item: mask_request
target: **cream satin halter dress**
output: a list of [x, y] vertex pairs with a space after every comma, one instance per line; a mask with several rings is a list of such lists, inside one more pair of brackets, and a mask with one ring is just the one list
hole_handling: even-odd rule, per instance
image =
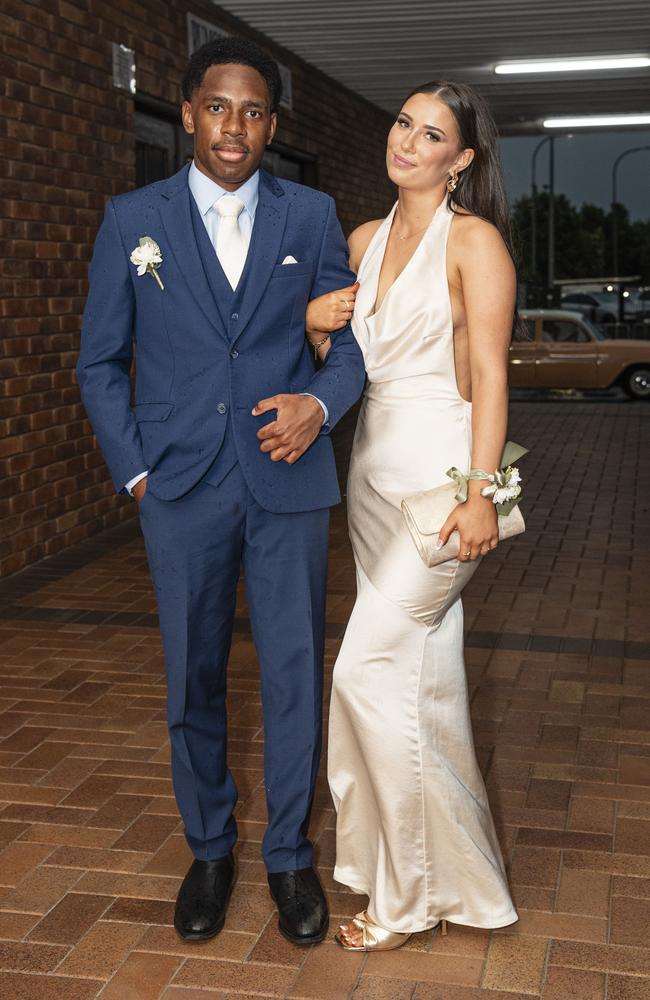
[[446, 247], [453, 216], [444, 199], [415, 252], [373, 315], [382, 263], [396, 206], [378, 229], [362, 259], [352, 328], [365, 356], [368, 379], [353, 446], [348, 485], [349, 528], [356, 563], [358, 595], [335, 667], [330, 717], [328, 777], [337, 812], [336, 880], [369, 897], [368, 916], [382, 927], [403, 933], [432, 928], [441, 919], [482, 928], [504, 927], [518, 919], [508, 889], [503, 862], [473, 744], [463, 652], [463, 615], [460, 594], [478, 564], [454, 561], [429, 569], [422, 563], [400, 512], [402, 498], [448, 481], [444, 473], [451, 467], [470, 468], [471, 404], [460, 397], [455, 378], [452, 313], [446, 272]]

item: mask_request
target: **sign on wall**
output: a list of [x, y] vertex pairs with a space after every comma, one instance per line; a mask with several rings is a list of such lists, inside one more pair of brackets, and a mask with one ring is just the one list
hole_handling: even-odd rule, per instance
[[[188, 12], [187, 17], [188, 41], [188, 52], [190, 56], [202, 45], [217, 38], [227, 37], [229, 32], [193, 14]], [[284, 64], [278, 62], [283, 91], [281, 102], [281, 106], [292, 111], [293, 105], [292, 80], [291, 69]]]
[[291, 69], [284, 64], [280, 63], [276, 59], [282, 82], [282, 97], [280, 103], [282, 107], [292, 110], [293, 106], [292, 79]]
[[131, 94], [136, 94], [136, 71], [135, 54], [134, 50], [116, 42], [112, 42], [112, 59], [113, 85], [118, 88], [128, 90]]
[[190, 56], [200, 47], [204, 44], [217, 38], [227, 37], [228, 32], [221, 28], [196, 16], [191, 13], [187, 13], [188, 42], [188, 53]]

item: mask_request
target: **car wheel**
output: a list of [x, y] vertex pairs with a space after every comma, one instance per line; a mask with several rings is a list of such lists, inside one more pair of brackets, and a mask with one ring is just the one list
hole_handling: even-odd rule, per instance
[[633, 368], [629, 370], [624, 374], [622, 382], [623, 388], [627, 395], [634, 399], [650, 399], [650, 365]]

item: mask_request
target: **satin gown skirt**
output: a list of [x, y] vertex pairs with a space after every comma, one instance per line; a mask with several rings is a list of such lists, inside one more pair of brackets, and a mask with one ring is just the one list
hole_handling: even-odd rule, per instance
[[329, 730], [329, 781], [337, 812], [337, 857], [334, 879], [369, 897], [369, 916], [381, 925], [393, 931], [413, 932], [433, 927], [440, 919], [483, 928], [506, 926], [516, 920], [484, 785], [474, 754], [463, 652], [463, 615], [460, 594], [478, 564], [451, 561], [430, 570], [421, 562], [398, 507], [402, 498], [444, 480], [444, 471], [452, 465], [469, 467], [471, 407], [455, 393], [439, 396], [440, 383], [422, 376], [369, 385], [362, 407], [353, 450], [348, 489], [349, 523], [357, 570], [358, 595], [335, 668]]

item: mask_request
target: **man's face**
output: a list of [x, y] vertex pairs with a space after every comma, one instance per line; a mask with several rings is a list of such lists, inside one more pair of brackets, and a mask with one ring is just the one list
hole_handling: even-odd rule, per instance
[[259, 168], [266, 147], [274, 137], [278, 116], [270, 111], [270, 99], [266, 82], [258, 71], [249, 66], [237, 64], [212, 65], [205, 73], [201, 86], [195, 90], [191, 102], [185, 101], [182, 107], [182, 119], [185, 130], [194, 136], [194, 154], [196, 165], [201, 171], [226, 190], [235, 191]]

